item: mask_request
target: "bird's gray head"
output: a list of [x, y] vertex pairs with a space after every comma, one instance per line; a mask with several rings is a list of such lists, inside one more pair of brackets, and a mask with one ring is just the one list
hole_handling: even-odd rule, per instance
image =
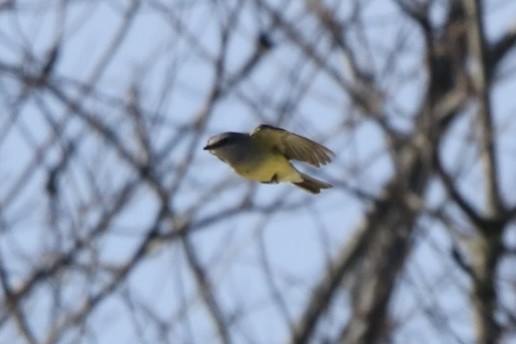
[[228, 148], [238, 144], [249, 137], [247, 134], [232, 132], [227, 132], [210, 137], [207, 144], [203, 149], [212, 152], [218, 149], [223, 148]]
[[226, 132], [209, 138], [208, 142], [204, 149], [209, 151], [209, 152], [223, 161], [229, 163], [230, 165], [239, 161], [243, 158], [249, 155], [250, 151], [252, 152], [251, 148], [253, 147], [250, 143], [250, 136], [247, 134], [232, 132]]

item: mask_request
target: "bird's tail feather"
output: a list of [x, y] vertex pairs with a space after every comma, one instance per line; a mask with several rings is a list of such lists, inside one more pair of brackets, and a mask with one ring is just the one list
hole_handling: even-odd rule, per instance
[[294, 182], [293, 184], [313, 194], [317, 194], [320, 193], [320, 190], [323, 189], [331, 188], [333, 186], [331, 184], [321, 181], [305, 174], [301, 173], [300, 173], [302, 178], [302, 182]]

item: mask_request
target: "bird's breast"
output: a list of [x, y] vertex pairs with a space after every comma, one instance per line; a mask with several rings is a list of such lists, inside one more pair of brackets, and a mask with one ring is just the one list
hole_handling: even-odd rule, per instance
[[299, 174], [282, 154], [276, 153], [267, 153], [265, 154], [258, 154], [252, 157], [250, 157], [246, 163], [238, 164], [238, 167], [233, 167], [238, 174], [245, 178], [261, 182], [269, 182], [273, 181], [277, 182], [286, 181], [297, 181]]

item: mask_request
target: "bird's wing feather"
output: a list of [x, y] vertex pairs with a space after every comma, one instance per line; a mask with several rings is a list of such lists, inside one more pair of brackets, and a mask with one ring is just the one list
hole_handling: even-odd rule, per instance
[[251, 137], [257, 139], [273, 148], [277, 149], [289, 159], [298, 160], [317, 166], [328, 164], [334, 156], [333, 152], [327, 148], [309, 139], [282, 129], [268, 125], [260, 125], [251, 133]]

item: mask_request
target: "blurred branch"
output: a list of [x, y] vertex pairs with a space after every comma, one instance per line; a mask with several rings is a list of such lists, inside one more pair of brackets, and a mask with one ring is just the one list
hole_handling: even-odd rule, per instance
[[22, 309], [22, 302], [19, 302], [19, 298], [13, 295], [13, 292], [9, 284], [8, 276], [4, 266], [3, 258], [0, 258], [0, 280], [2, 287], [4, 295], [5, 295], [2, 301], [3, 306], [5, 307], [7, 311], [13, 314], [16, 325], [19, 331], [27, 342], [31, 344], [36, 344], [37, 342], [32, 330], [27, 322], [27, 318]]
[[[471, 65], [470, 77], [472, 86], [478, 101], [478, 115], [480, 136], [479, 141], [481, 162], [483, 167], [486, 212], [488, 217], [497, 217], [505, 211], [500, 194], [498, 164], [495, 151], [495, 135], [491, 110], [491, 100], [486, 61], [487, 51], [486, 39], [483, 25], [484, 21], [482, 3], [477, 0], [463, 0], [463, 4], [466, 14], [467, 36]], [[502, 235], [504, 227], [504, 223], [489, 223], [490, 225], [477, 227], [481, 234], [472, 240], [469, 246], [473, 263], [472, 266], [476, 279], [473, 287], [474, 291], [473, 298], [478, 343], [495, 343], [499, 341], [501, 334], [501, 328], [495, 316], [497, 311], [498, 297], [495, 283], [497, 267], [502, 253]]]
[[503, 59], [516, 47], [516, 25], [513, 28], [509, 30], [500, 38], [490, 46], [487, 52], [486, 61], [486, 65], [488, 81], [491, 82], [493, 81], [494, 74], [498, 68]]
[[457, 188], [457, 179], [453, 180], [445, 170], [441, 160], [439, 151], [437, 149], [434, 156], [434, 163], [439, 176], [443, 182], [445, 186], [447, 191], [456, 203], [464, 213], [468, 216], [471, 221], [477, 225], [481, 226], [484, 222], [484, 220], [481, 216], [468, 202], [462, 195]]
[[429, 20], [429, 11], [430, 1], [422, 1], [400, 0], [396, 0], [395, 2], [403, 12], [416, 22], [422, 28], [425, 35], [429, 35], [432, 30]]
[[501, 213], [504, 209], [499, 190], [497, 164], [495, 152], [495, 134], [492, 121], [490, 90], [487, 83], [486, 63], [485, 59], [487, 46], [483, 26], [482, 12], [481, 3], [477, 0], [463, 0], [465, 9], [467, 13], [467, 24], [469, 28], [467, 36], [472, 66], [470, 75], [472, 86], [477, 97], [479, 109], [478, 108], [479, 123], [481, 136], [480, 143], [481, 160], [484, 168], [484, 177], [486, 181], [486, 209], [487, 213], [492, 215]]
[[228, 344], [233, 342], [230, 335], [230, 325], [222, 310], [220, 301], [216, 298], [212, 283], [211, 283], [206, 270], [202, 265], [198, 257], [194, 247], [190, 240], [191, 240], [188, 236], [184, 236], [182, 241], [189, 266], [196, 280], [202, 296], [205, 303], [222, 342], [223, 343]]

